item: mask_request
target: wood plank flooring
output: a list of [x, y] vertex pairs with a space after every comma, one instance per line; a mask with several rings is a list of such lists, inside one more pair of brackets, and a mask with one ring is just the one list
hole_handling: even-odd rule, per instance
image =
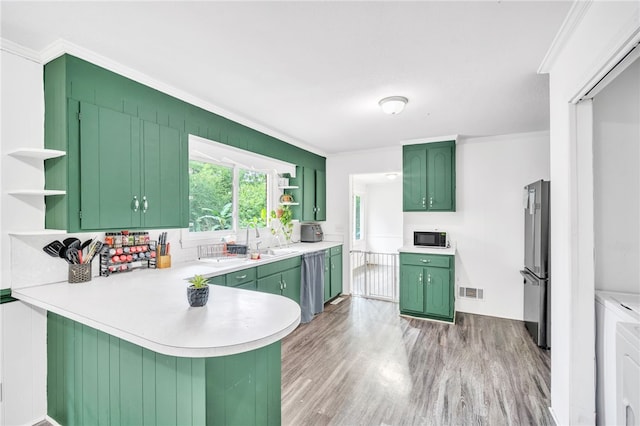
[[308, 324], [302, 325], [282, 341], [282, 425], [553, 425], [548, 409], [550, 396], [550, 352], [538, 348], [526, 332], [522, 322], [458, 312], [455, 325], [400, 317], [396, 303], [347, 296], [344, 301], [336, 305], [325, 305], [325, 311]]

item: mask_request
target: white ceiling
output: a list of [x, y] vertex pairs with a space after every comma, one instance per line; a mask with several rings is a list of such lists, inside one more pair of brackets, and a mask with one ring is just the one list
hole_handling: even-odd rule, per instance
[[[376, 2], [307, 1], [293, 2], [149, 2], [1, 2], [1, 36], [5, 39], [40, 52], [61, 38], [198, 98], [294, 144], [301, 144], [323, 155], [397, 145], [400, 141], [446, 135], [483, 136], [544, 130], [549, 128], [548, 79], [536, 71], [572, 4], [566, 1]], [[379, 110], [377, 100], [390, 95], [408, 96], [410, 102], [402, 114], [388, 117]]]

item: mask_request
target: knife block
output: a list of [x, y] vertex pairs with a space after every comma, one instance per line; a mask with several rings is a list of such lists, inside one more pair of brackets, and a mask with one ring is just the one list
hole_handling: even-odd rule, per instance
[[160, 269], [166, 268], [170, 268], [171, 266], [171, 255], [158, 255], [157, 258], [157, 265], [156, 267]]

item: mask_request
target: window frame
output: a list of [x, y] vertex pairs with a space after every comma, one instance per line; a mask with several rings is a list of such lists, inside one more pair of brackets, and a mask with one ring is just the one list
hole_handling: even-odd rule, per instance
[[[268, 213], [279, 205], [278, 173], [286, 173], [295, 174], [295, 165], [237, 148], [189, 134], [189, 161], [197, 161], [210, 163], [231, 168], [233, 177], [232, 190], [232, 229], [200, 232], [190, 232], [189, 227], [181, 229], [181, 248], [189, 248], [204, 244], [217, 242], [230, 235], [236, 237], [242, 241], [244, 237], [239, 228], [239, 187], [240, 169], [262, 172], [266, 174], [267, 193], [266, 208]], [[261, 231], [266, 228], [260, 227]]]

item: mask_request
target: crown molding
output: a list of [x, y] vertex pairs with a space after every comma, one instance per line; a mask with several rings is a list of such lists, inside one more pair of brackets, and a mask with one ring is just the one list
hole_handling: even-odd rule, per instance
[[326, 153], [301, 141], [272, 129], [267, 126], [253, 121], [243, 116], [215, 105], [177, 88], [162, 82], [145, 74], [102, 55], [63, 39], [58, 39], [40, 53], [40, 57], [43, 64], [65, 54], [69, 54], [123, 76], [188, 103], [268, 135], [315, 154], [326, 157]]
[[592, 4], [592, 0], [585, 0], [583, 1], [575, 1], [572, 6], [550, 46], [537, 71], [540, 74], [548, 74], [556, 61], [560, 53], [564, 48], [566, 44]]
[[8, 52], [16, 55], [28, 60], [41, 64], [43, 63], [40, 53], [32, 49], [25, 47], [5, 38], [0, 38], [0, 50]]

